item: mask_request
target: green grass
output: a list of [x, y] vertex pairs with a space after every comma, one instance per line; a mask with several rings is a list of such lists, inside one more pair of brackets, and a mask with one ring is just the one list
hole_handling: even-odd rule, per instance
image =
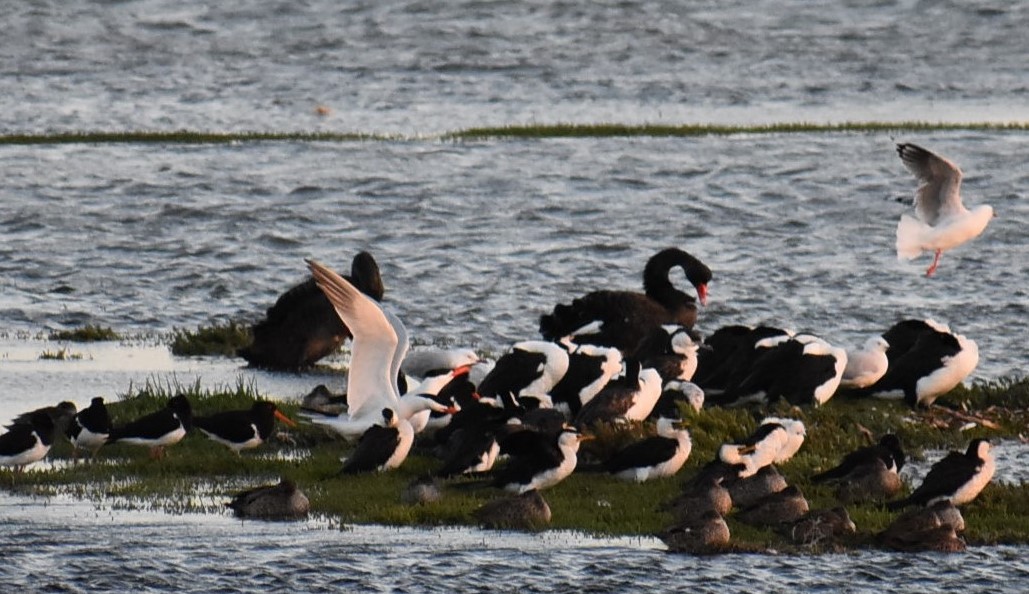
[[238, 348], [249, 344], [252, 339], [248, 325], [234, 321], [225, 323], [199, 327], [195, 330], [179, 329], [174, 330], [170, 346], [172, 354], [180, 356], [202, 356], [211, 355], [234, 356]]
[[935, 122], [913, 121], [888, 122], [869, 121], [833, 123], [794, 122], [753, 125], [688, 124], [628, 124], [612, 123], [578, 124], [563, 123], [533, 124], [472, 128], [425, 136], [410, 136], [370, 133], [306, 132], [218, 132], [185, 130], [171, 131], [75, 131], [38, 134], [0, 134], [0, 145], [109, 144], [222, 144], [264, 142], [324, 142], [335, 143], [365, 141], [379, 142], [388, 141], [448, 140], [453, 141], [488, 139], [530, 139], [584, 137], [684, 137], [745, 134], [800, 134], [846, 132], [913, 131], [1029, 131], [1029, 122]]
[[[501, 493], [491, 488], [459, 488], [470, 479], [450, 479], [441, 502], [414, 507], [401, 503], [401, 493], [409, 482], [434, 470], [440, 463], [423, 450], [416, 451], [400, 469], [389, 473], [347, 477], [339, 476], [340, 460], [350, 449], [327, 430], [307, 423], [293, 430], [280, 425], [280, 437], [239, 457], [195, 431], [169, 450], [164, 460], [151, 460], [146, 449], [117, 443], [102, 449], [99, 462], [60, 466], [16, 475], [8, 470], [0, 471], [0, 486], [32, 494], [65, 493], [119, 507], [155, 509], [177, 513], [226, 513], [222, 504], [241, 488], [289, 477], [296, 481], [310, 498], [314, 514], [343, 523], [436, 526], [474, 525], [473, 510]], [[836, 506], [832, 486], [811, 484], [807, 476], [836, 464], [844, 453], [869, 442], [865, 430], [876, 436], [894, 430], [916, 460], [928, 449], [962, 448], [974, 436], [1016, 440], [1029, 418], [1025, 400], [1029, 379], [999, 381], [955, 390], [944, 399], [967, 417], [981, 417], [996, 426], [961, 430], [966, 421], [941, 410], [913, 411], [898, 402], [836, 398], [822, 408], [772, 407], [768, 409], [706, 409], [697, 414], [687, 410], [694, 446], [689, 462], [677, 477], [638, 485], [621, 482], [602, 474], [578, 472], [544, 494], [554, 513], [551, 528], [603, 535], [651, 535], [672, 523], [671, 515], [659, 507], [676, 496], [683, 481], [714, 456], [717, 446], [726, 440], [747, 435], [764, 415], [773, 414], [804, 420], [808, 431], [807, 442], [798, 455], [780, 468], [789, 481], [804, 491], [813, 509]], [[116, 425], [161, 407], [170, 396], [181, 393], [189, 398], [197, 415], [247, 407], [260, 395], [252, 384], [240, 379], [235, 386], [204, 387], [199, 380], [191, 384], [154, 380], [132, 387], [108, 406]], [[1029, 544], [1029, 517], [1024, 512], [1029, 486], [993, 484], [963, 510], [968, 525], [965, 536], [973, 544], [1004, 543]], [[734, 551], [811, 551], [793, 546], [773, 530], [748, 527], [729, 515]], [[854, 547], [872, 546], [872, 534], [885, 528], [894, 515], [876, 504], [847, 506], [860, 532], [845, 544]], [[597, 439], [584, 443], [580, 458], [584, 464], [642, 433], [640, 427], [596, 429]], [[62, 441], [51, 450], [51, 458], [69, 458], [70, 445]], [[283, 402], [279, 408], [296, 420], [297, 402]]]
[[49, 336], [49, 340], [60, 341], [83, 342], [117, 341], [121, 338], [112, 328], [88, 324], [82, 327], [69, 330], [52, 331]]

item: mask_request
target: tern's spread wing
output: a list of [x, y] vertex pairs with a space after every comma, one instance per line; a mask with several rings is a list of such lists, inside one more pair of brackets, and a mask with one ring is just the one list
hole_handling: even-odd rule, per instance
[[897, 145], [897, 151], [904, 164], [916, 177], [921, 182], [916, 193], [915, 204], [917, 216], [928, 225], [933, 226], [941, 219], [964, 210], [960, 196], [960, 187], [963, 173], [954, 163], [914, 144], [903, 143]]
[[395, 385], [395, 377], [390, 377], [399, 342], [397, 332], [379, 305], [334, 271], [313, 260], [306, 260], [315, 279], [344, 323], [353, 333], [352, 352], [347, 391], [348, 412], [351, 418], [371, 414], [379, 415], [383, 408], [399, 406]]

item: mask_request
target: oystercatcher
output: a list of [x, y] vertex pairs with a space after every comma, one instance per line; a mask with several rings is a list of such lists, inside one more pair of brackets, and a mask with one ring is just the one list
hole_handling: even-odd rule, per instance
[[193, 418], [193, 424], [209, 438], [230, 448], [238, 456], [241, 450], [255, 448], [267, 440], [272, 434], [276, 418], [292, 428], [297, 424], [279, 411], [275, 403], [264, 400], [255, 401], [250, 409], [223, 411], [207, 416], [198, 416]]
[[109, 444], [119, 442], [149, 447], [151, 457], [158, 459], [163, 458], [166, 447], [178, 443], [192, 427], [192, 410], [189, 402], [185, 395], [180, 394], [171, 398], [163, 409], [139, 418], [123, 426], [112, 429], [107, 442]]

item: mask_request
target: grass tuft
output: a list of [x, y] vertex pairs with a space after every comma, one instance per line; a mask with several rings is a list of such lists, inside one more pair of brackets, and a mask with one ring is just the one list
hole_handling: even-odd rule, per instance
[[96, 325], [88, 324], [83, 327], [69, 330], [57, 330], [50, 333], [49, 339], [57, 341], [87, 342], [116, 341], [122, 339], [111, 327], [103, 327]]
[[175, 329], [170, 349], [173, 354], [179, 356], [207, 356], [212, 355], [235, 356], [237, 349], [250, 343], [252, 339], [249, 326], [234, 321], [223, 324], [216, 324], [209, 326], [201, 326], [195, 330]]

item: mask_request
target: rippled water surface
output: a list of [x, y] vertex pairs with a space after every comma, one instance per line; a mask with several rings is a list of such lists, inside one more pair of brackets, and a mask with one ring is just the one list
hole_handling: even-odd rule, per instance
[[[767, 322], [815, 332], [848, 347], [906, 317], [935, 317], [979, 343], [981, 360], [973, 381], [1026, 374], [1029, 261], [1026, 247], [1029, 136], [1023, 132], [891, 133], [439, 142], [430, 135], [461, 128], [533, 123], [748, 123], [863, 120], [1016, 121], [1029, 119], [1027, 2], [854, 0], [826, 5], [781, 0], [713, 2], [327, 2], [17, 2], [0, 0], [6, 30], [0, 43], [0, 134], [111, 130], [322, 131], [400, 134], [406, 141], [197, 145], [0, 145], [0, 420], [54, 400], [116, 395], [148, 380], [232, 384], [241, 377], [272, 397], [294, 397], [333, 377], [241, 371], [239, 359], [175, 359], [160, 342], [172, 329], [256, 317], [287, 287], [304, 277], [303, 257], [315, 257], [345, 271], [354, 252], [369, 249], [381, 263], [388, 300], [418, 342], [469, 345], [495, 352], [536, 334], [538, 316], [560, 301], [597, 287], [639, 288], [642, 264], [657, 249], [678, 244], [714, 269], [710, 305], [701, 312], [702, 333], [726, 324]], [[813, 558], [743, 556], [703, 559], [668, 555], [651, 540], [592, 540], [566, 534], [504, 535], [468, 530], [333, 529], [316, 522], [293, 525], [240, 524], [220, 516], [172, 516], [112, 511], [101, 505], [0, 495], [0, 589], [191, 591], [484, 590], [495, 584], [523, 591], [647, 591], [806, 590], [1021, 591], [1027, 576], [1024, 548], [984, 548], [953, 556], [897, 556], [874, 552]], [[894, 141], [916, 141], [954, 159], [964, 168], [967, 204], [992, 203], [998, 215], [980, 239], [945, 255], [936, 278], [922, 277], [927, 261], [900, 264], [892, 251], [895, 225], [916, 185], [893, 151]], [[65, 345], [38, 339], [49, 331], [89, 323], [110, 327], [133, 340], [117, 345]], [[81, 358], [50, 362], [39, 355], [64, 347]], [[997, 450], [1021, 467], [1024, 447]]]
[[41, 591], [85, 592], [103, 590], [210, 592], [278, 591], [483, 592], [497, 590], [534, 592], [687, 591], [706, 592], [753, 591], [755, 584], [767, 591], [798, 589], [809, 591], [878, 592], [883, 589], [917, 591], [1020, 592], [1029, 572], [1019, 547], [987, 547], [953, 555], [899, 555], [869, 551], [813, 557], [765, 555], [686, 556], [666, 554], [661, 543], [652, 539], [596, 539], [569, 533], [516, 534], [474, 530], [424, 530], [354, 526], [341, 530], [313, 521], [296, 524], [242, 523], [224, 516], [169, 515], [111, 510], [101, 505], [55, 499], [47, 501], [0, 494], [6, 517], [5, 563], [0, 564], [0, 586], [7, 590], [28, 582]]

